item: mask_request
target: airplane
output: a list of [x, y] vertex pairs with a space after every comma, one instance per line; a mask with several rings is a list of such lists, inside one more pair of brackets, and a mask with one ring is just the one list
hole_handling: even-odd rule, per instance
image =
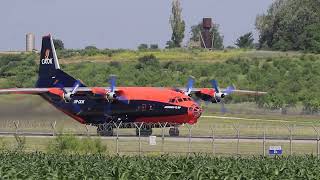
[[[40, 58], [38, 78], [35, 88], [24, 88], [0, 89], [0, 94], [22, 94], [39, 95], [59, 110], [81, 123], [97, 127], [97, 134], [103, 136], [111, 136], [116, 123], [137, 123], [152, 124], [158, 127], [157, 124], [164, 124], [169, 128], [169, 136], [179, 136], [179, 131], [178, 127], [183, 124], [195, 124], [202, 114], [202, 110], [196, 101], [196, 99], [214, 103], [219, 103], [224, 98], [232, 93], [245, 94], [263, 95], [265, 92], [237, 90], [232, 86], [220, 91], [216, 80], [212, 81], [212, 88], [193, 88], [194, 79], [190, 78], [186, 88], [134, 87], [116, 87], [116, 76], [111, 76], [109, 82], [111, 87], [88, 87], [82, 82], [78, 80], [61, 70], [52, 37], [50, 34], [42, 37], [42, 45], [40, 53]], [[143, 126], [139, 134], [147, 136], [152, 134], [152, 126]]]

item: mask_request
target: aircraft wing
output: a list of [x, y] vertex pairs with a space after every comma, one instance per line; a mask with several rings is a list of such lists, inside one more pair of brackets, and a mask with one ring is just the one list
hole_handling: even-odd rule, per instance
[[40, 94], [44, 93], [49, 92], [49, 88], [12, 88], [10, 89], [0, 89], [0, 94]]
[[[268, 92], [258, 91], [244, 90], [240, 90], [236, 89], [232, 91], [234, 94], [239, 95], [245, 95], [260, 96], [268, 94], [266, 93]], [[210, 90], [213, 88], [194, 88], [191, 90], [191, 94], [197, 93], [202, 91], [205, 90]], [[174, 90], [178, 90], [182, 92], [187, 92], [187, 89], [185, 88], [177, 88]], [[226, 89], [222, 88], [221, 91], [223, 91]]]
[[268, 93], [266, 92], [260, 91], [256, 91], [242, 90], [234, 90], [233, 93], [239, 95], [244, 95], [259, 96], [265, 95]]
[[[53, 93], [59, 91], [63, 91], [59, 88], [12, 88], [8, 89], [0, 89], [0, 94], [30, 94], [39, 95], [45, 93]], [[82, 93], [90, 92], [94, 92], [94, 90], [99, 91], [104, 91], [106, 92], [111, 90], [109, 88], [99, 87], [79, 87], [77, 91], [78, 92], [84, 92]], [[69, 92], [70, 90], [71, 92], [73, 88], [71, 87], [66, 87], [65, 90]], [[116, 91], [118, 91], [117, 89]]]

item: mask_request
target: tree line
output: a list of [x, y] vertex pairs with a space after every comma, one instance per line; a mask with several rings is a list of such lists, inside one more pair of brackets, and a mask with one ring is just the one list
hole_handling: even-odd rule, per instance
[[[307, 52], [320, 53], [320, 1], [316, 0], [275, 0], [268, 9], [266, 13], [258, 15], [256, 19], [255, 26], [259, 33], [259, 38], [257, 43], [254, 42], [253, 33], [251, 32], [246, 33], [235, 40], [235, 44], [238, 48], [287, 51], [303, 51]], [[173, 0], [171, 14], [169, 21], [172, 32], [171, 39], [166, 44], [166, 48], [178, 48], [182, 47], [182, 43], [185, 36], [186, 26], [182, 14], [182, 10], [180, 0]], [[211, 30], [214, 38], [213, 49], [224, 49], [223, 42], [223, 36], [219, 29], [219, 24], [215, 24]], [[199, 39], [199, 35], [202, 30], [202, 23], [197, 24], [192, 26], [190, 31], [191, 35], [189, 41], [189, 45], [193, 42], [200, 44]], [[140, 44], [137, 50], [158, 49], [158, 44], [151, 44], [150, 47], [146, 44]], [[55, 40], [56, 49], [64, 49], [63, 41], [59, 40]], [[230, 46], [227, 48], [234, 48], [236, 47]]]

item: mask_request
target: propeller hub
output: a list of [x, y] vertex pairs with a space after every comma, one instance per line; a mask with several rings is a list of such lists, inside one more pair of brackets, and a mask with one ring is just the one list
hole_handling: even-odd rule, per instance
[[225, 94], [223, 93], [216, 93], [215, 96], [217, 98], [222, 99], [220, 98], [225, 98]]
[[70, 102], [72, 100], [73, 94], [70, 92], [65, 93], [63, 94], [63, 98], [66, 102]]
[[107, 92], [106, 99], [110, 101], [117, 99], [115, 98], [117, 98], [117, 94], [116, 96], [115, 92], [109, 92], [108, 94]]

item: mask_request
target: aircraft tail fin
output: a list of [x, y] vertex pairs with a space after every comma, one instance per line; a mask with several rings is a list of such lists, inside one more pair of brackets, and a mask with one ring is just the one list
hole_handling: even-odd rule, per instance
[[56, 87], [57, 83], [65, 87], [72, 87], [76, 80], [71, 76], [61, 70], [60, 67], [58, 59], [54, 45], [52, 35], [42, 36], [42, 45], [40, 54], [39, 73], [38, 81], [37, 82], [36, 87], [40, 88], [51, 87]]

